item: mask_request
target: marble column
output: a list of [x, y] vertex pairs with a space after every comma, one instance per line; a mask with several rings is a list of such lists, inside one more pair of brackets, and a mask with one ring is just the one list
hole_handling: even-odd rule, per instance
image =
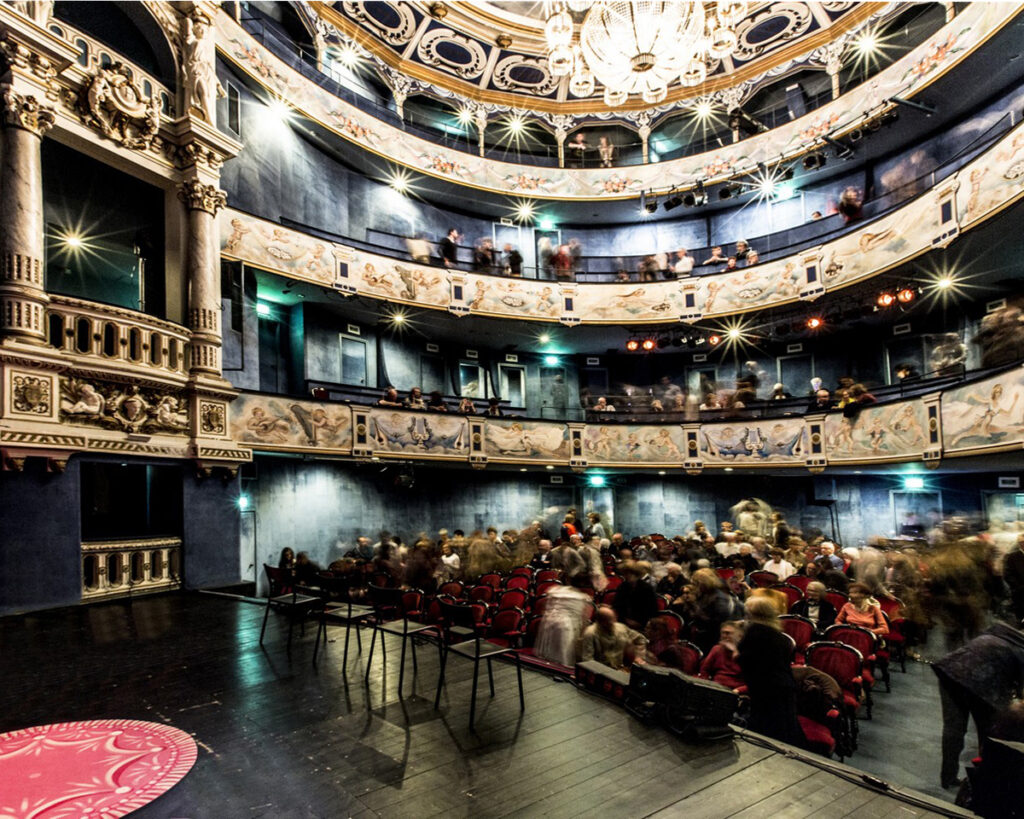
[[220, 322], [221, 307], [220, 290], [220, 268], [216, 216], [217, 212], [226, 205], [226, 193], [215, 186], [203, 183], [197, 179], [190, 179], [179, 187], [179, 197], [188, 210], [188, 233], [186, 249], [186, 267], [188, 286], [189, 325], [192, 332], [190, 347], [190, 373], [220, 376], [222, 336]]
[[49, 302], [44, 285], [45, 252], [41, 160], [42, 135], [54, 124], [54, 111], [40, 104], [34, 96], [23, 96], [6, 87], [2, 92], [3, 108], [2, 138], [3, 146], [0, 162], [0, 258], [2, 272], [0, 279], [0, 331], [5, 341], [14, 340], [37, 344], [46, 344], [45, 305]]

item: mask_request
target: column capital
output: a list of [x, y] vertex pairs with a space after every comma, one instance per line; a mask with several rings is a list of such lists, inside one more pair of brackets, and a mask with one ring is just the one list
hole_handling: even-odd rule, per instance
[[2, 92], [3, 110], [3, 124], [8, 127], [16, 127], [30, 132], [41, 138], [55, 123], [55, 114], [53, 109], [42, 104], [33, 96], [19, 94], [9, 87], [5, 87]]
[[204, 184], [196, 179], [191, 179], [184, 182], [179, 186], [178, 197], [186, 206], [190, 210], [201, 210], [214, 215], [227, 204], [227, 193], [213, 185]]

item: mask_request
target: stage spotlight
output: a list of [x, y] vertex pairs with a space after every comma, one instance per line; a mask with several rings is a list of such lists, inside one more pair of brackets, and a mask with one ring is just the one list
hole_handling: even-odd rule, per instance
[[626, 347], [627, 351], [633, 352], [637, 351], [640, 347], [640, 342], [636, 339], [629, 339], [626, 343]]
[[674, 209], [683, 204], [683, 198], [677, 194], [665, 200], [663, 204], [664, 210], [669, 211]]
[[648, 338], [642, 341], [641, 346], [644, 351], [651, 351], [655, 349], [656, 343], [654, 339]]
[[657, 211], [658, 205], [657, 199], [656, 197], [652, 199], [645, 202], [644, 206], [644, 210], [649, 214], [653, 214]]
[[741, 339], [743, 335], [743, 331], [738, 327], [730, 327], [727, 332], [728, 339], [735, 341]]
[[817, 330], [821, 328], [825, 323], [821, 317], [813, 316], [806, 320], [806, 327], [811, 330]]
[[816, 170], [825, 166], [826, 162], [826, 158], [824, 154], [820, 152], [812, 152], [804, 156], [802, 163], [804, 169], [808, 171]]
[[938, 289], [943, 290], [947, 290], [953, 287], [955, 283], [954, 279], [949, 276], [944, 276], [936, 281], [935, 285]]
[[712, 334], [708, 339], [709, 344], [713, 346], [718, 345], [721, 341], [721, 337], [716, 334]]
[[908, 287], [904, 287], [897, 292], [896, 297], [899, 302], [905, 304], [912, 302], [916, 296], [916, 291], [913, 289]]
[[877, 298], [876, 302], [879, 307], [887, 308], [893, 305], [896, 300], [896, 296], [889, 292], [882, 292]]

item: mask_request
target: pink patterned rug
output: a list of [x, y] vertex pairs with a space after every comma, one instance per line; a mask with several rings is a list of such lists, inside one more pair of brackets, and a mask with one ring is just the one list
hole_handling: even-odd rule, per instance
[[95, 720], [37, 726], [0, 735], [0, 817], [15, 819], [104, 819], [124, 816], [150, 802], [171, 788], [188, 773], [198, 757], [196, 743], [187, 733], [167, 725], [131, 720]]

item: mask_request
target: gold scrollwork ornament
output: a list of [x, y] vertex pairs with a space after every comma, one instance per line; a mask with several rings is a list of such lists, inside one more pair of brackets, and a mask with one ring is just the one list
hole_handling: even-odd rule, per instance
[[101, 68], [89, 82], [80, 97], [81, 112], [84, 122], [128, 149], [149, 149], [160, 127], [160, 107], [156, 95], [146, 96], [132, 78], [130, 69], [121, 63], [116, 63], [109, 68]]

